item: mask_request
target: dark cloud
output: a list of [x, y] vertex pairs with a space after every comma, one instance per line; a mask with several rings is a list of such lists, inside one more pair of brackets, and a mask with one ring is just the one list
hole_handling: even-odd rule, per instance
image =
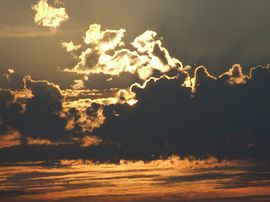
[[[33, 160], [68, 158], [90, 158], [96, 160], [105, 160], [116, 161], [120, 159], [149, 159], [176, 154], [184, 156], [194, 155], [201, 157], [212, 155], [220, 157], [268, 159], [270, 138], [269, 119], [270, 110], [269, 105], [270, 98], [269, 89], [270, 74], [269, 67], [261, 67], [253, 68], [249, 75], [244, 75], [240, 66], [236, 65], [227, 72], [218, 77], [211, 76], [205, 67], [200, 67], [195, 70], [194, 77], [190, 78], [188, 73], [184, 72], [170, 71], [169, 75], [177, 77], [163, 77], [148, 80], [144, 88], [139, 85], [133, 85], [132, 90], [136, 95], [138, 103], [133, 106], [125, 104], [116, 104], [105, 106], [100, 104], [92, 103], [82, 111], [74, 106], [67, 111], [63, 112], [63, 104], [65, 100], [58, 86], [47, 81], [35, 81], [28, 77], [24, 77], [25, 87], [32, 94], [23, 100], [15, 100], [16, 91], [1, 90], [0, 112], [1, 134], [13, 128], [20, 132], [23, 140], [28, 137], [36, 139], [45, 139], [55, 142], [64, 141], [69, 145], [38, 145], [21, 145], [15, 149], [11, 148], [2, 149], [3, 156], [2, 160], [6, 161], [18, 159], [18, 154], [24, 154], [26, 160]], [[101, 138], [102, 144], [85, 147], [80, 146], [82, 139], [91, 134]], [[93, 131], [86, 129], [85, 124], [93, 124], [100, 115], [100, 108], [106, 118], [105, 123]], [[188, 79], [192, 82], [193, 88], [186, 87]], [[66, 127], [72, 119], [73, 125], [70, 129]], [[53, 153], [60, 153], [54, 157]], [[34, 155], [30, 153], [36, 151]]]
[[125, 88], [129, 88], [132, 84], [142, 82], [138, 75], [136, 74], [132, 74], [128, 72], [123, 72], [116, 76], [101, 73], [97, 74], [90, 74], [88, 77], [88, 78], [84, 83], [85, 88], [90, 89], [104, 89], [117, 88], [121, 89]]
[[36, 81], [32, 80], [30, 76], [24, 77], [24, 83], [25, 87], [28, 91], [29, 96], [18, 101], [15, 100], [15, 96], [17, 92], [9, 90], [1, 90], [0, 94], [1, 100], [1, 107], [0, 111], [1, 123], [1, 133], [8, 129], [6, 128], [18, 130], [22, 136], [22, 140], [28, 137], [34, 138], [47, 139], [55, 141], [67, 141], [69, 138], [69, 133], [65, 128], [67, 124], [67, 117], [61, 116], [62, 108], [63, 97], [58, 86], [48, 82], [49, 81]]
[[31, 78], [27, 77], [25, 79], [25, 84], [27, 89], [31, 90], [33, 97], [26, 100], [26, 106], [24, 111], [22, 115], [22, 120], [18, 124], [18, 128], [21, 132], [27, 136], [38, 138], [50, 139], [55, 140], [60, 140], [67, 139], [67, 133], [65, 127], [67, 123], [66, 119], [61, 117], [60, 114], [62, 110], [62, 96], [59, 87], [46, 81], [33, 81]]
[[8, 131], [8, 122], [7, 117], [9, 114], [9, 104], [14, 100], [14, 96], [11, 94], [9, 90], [6, 90], [0, 89], [0, 134], [4, 133], [4, 132]]
[[[185, 79], [185, 74], [181, 75], [176, 79], [170, 80], [165, 77], [157, 81], [151, 79], [145, 88], [133, 87], [138, 103], [132, 107], [125, 105], [117, 105], [105, 107], [104, 112], [107, 118], [105, 124], [93, 132], [104, 139], [110, 140], [121, 147], [128, 148], [127, 153], [134, 149], [135, 154], [129, 154], [135, 156], [137, 151], [146, 150], [146, 155], [154, 154], [159, 155], [176, 153], [183, 155], [194, 155], [199, 156], [216, 155], [222, 157], [245, 157], [268, 158], [270, 137], [270, 129], [268, 125], [270, 109], [269, 106], [270, 96], [269, 92], [270, 71], [266, 68], [257, 68], [251, 71], [252, 77], [244, 84], [235, 84], [231, 83], [231, 79], [237, 75], [237, 68], [234, 68], [232, 76], [225, 74], [218, 78], [210, 77], [205, 68], [200, 68], [196, 70], [196, 92], [193, 94], [189, 88], [181, 86]], [[114, 115], [119, 113], [119, 117]]]

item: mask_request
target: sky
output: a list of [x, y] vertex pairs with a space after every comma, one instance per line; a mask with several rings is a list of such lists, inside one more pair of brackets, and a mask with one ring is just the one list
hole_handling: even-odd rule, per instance
[[269, 155], [270, 131], [269, 122], [270, 106], [270, 70], [269, 57], [270, 51], [269, 0], [257, 0], [216, 1], [212, 0], [138, 0], [134, 1], [118, 0], [11, 0], [0, 2], [0, 193], [0, 199], [12, 201], [86, 201], [220, 201], [270, 201]]
[[61, 25], [61, 29], [52, 34], [50, 30], [34, 25], [34, 14], [31, 7], [36, 1], [26, 0], [22, 1], [16, 0], [0, 1], [1, 12], [0, 16], [1, 34], [0, 38], [1, 48], [1, 69], [13, 67], [18, 73], [32, 75], [37, 79], [47, 79], [58, 83], [68, 76], [56, 71], [57, 67], [62, 68], [71, 64], [71, 60], [59, 44], [60, 41], [75, 41], [80, 42], [84, 33], [88, 28], [90, 24], [101, 24], [104, 29], [118, 29], [123, 28], [127, 30], [125, 40], [129, 43], [137, 36], [148, 30], [156, 31], [163, 40], [164, 46], [170, 51], [171, 55], [179, 59], [186, 65], [207, 65], [213, 74], [219, 74], [228, 69], [232, 64], [239, 63], [245, 67], [249, 67], [268, 63], [270, 46], [268, 38], [270, 32], [268, 24], [269, 15], [268, 8], [270, 3], [266, 0], [255, 1], [251, 0], [238, 0], [233, 2], [204, 0], [199, 2], [192, 0], [171, 0], [167, 1], [157, 0], [144, 1], [140, 0], [129, 2], [123, 0], [105, 1], [91, 0], [65, 1], [65, 8], [71, 17]]

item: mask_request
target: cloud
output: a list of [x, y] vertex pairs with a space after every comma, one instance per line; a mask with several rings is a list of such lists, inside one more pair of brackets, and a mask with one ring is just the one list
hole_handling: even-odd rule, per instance
[[[93, 90], [85, 89], [71, 89], [63, 90], [57, 85], [44, 80], [34, 80], [29, 76], [24, 77], [24, 89], [18, 90], [1, 89], [0, 98], [0, 131], [5, 142], [2, 152], [12, 155], [17, 151], [15, 147], [21, 148], [25, 154], [31, 155], [26, 159], [37, 158], [31, 151], [43, 152], [48, 147], [54, 147], [53, 151], [62, 151], [61, 155], [52, 158], [65, 158], [72, 152], [71, 158], [91, 158], [96, 160], [129, 159], [151, 159], [174, 154], [185, 156], [195, 155], [193, 156], [206, 157], [211, 155], [223, 158], [245, 158], [268, 159], [269, 130], [267, 119], [269, 112], [268, 104], [270, 97], [268, 89], [270, 73], [269, 67], [258, 66], [251, 69], [249, 74], [244, 74], [240, 65], [234, 65], [231, 69], [217, 77], [212, 76], [203, 65], [190, 72], [172, 70], [162, 76], [148, 78], [143, 84], [136, 83], [131, 85], [130, 89]], [[9, 136], [14, 132], [21, 135], [14, 137]], [[13, 159], [17, 159], [14, 155]]]
[[[94, 137], [90, 135], [91, 131], [95, 128], [103, 124], [105, 118], [103, 114], [102, 106], [114, 103], [123, 103], [128, 100], [121, 100], [118, 90], [110, 90], [102, 92], [93, 90], [78, 90], [74, 89], [66, 90], [61, 90], [59, 86], [45, 80], [34, 80], [29, 76], [25, 76], [22, 80], [23, 87], [13, 89], [0, 89], [0, 134], [3, 134], [4, 140], [10, 137], [4, 138], [6, 134], [16, 131], [20, 134], [20, 144], [25, 145], [29, 145], [33, 144], [37, 145], [44, 144], [50, 145], [69, 144], [76, 144], [84, 146], [90, 146], [100, 141]], [[12, 76], [16, 73], [9, 68], [7, 75]]]
[[[80, 156], [92, 158], [113, 159], [121, 158], [132, 159], [150, 159], [175, 154], [183, 156], [210, 156], [244, 158], [269, 158], [265, 155], [269, 150], [266, 143], [270, 140], [268, 135], [270, 131], [267, 122], [269, 111], [269, 66], [259, 66], [251, 68], [249, 73], [245, 74], [240, 64], [235, 64], [227, 71], [217, 76], [213, 76], [206, 66], [199, 66], [194, 69], [188, 66], [184, 67], [178, 59], [172, 57], [162, 43], [156, 32], [149, 30], [138, 36], [129, 46], [124, 43], [124, 29], [114, 30], [108, 29], [102, 30], [100, 25], [93, 23], [85, 33], [84, 44], [75, 45], [72, 41], [61, 43], [68, 53], [72, 53], [76, 66], [64, 70], [80, 75], [75, 79], [71, 89], [61, 89], [57, 84], [44, 80], [35, 80], [30, 76], [20, 76], [11, 68], [1, 72], [3, 78], [0, 82], [1, 87], [0, 92], [0, 132], [4, 137], [14, 131], [20, 134], [20, 146], [27, 152], [36, 146], [53, 146], [62, 150], [65, 157], [69, 152], [65, 149], [75, 152], [73, 157]], [[7, 136], [7, 142], [14, 139]], [[6, 151], [13, 148], [6, 148]]]
[[45, 31], [47, 30], [40, 30], [40, 29], [36, 27], [26, 26], [6, 26], [0, 25], [0, 38], [27, 38], [46, 37], [50, 37], [54, 35], [56, 33]]
[[40, 0], [38, 3], [32, 6], [32, 9], [36, 12], [34, 20], [35, 20], [35, 23], [44, 27], [48, 27], [54, 29], [55, 29], [61, 25], [61, 23], [65, 21], [69, 18], [66, 12], [66, 9], [61, 7], [60, 8], [56, 8], [49, 5], [47, 0]]
[[3, 124], [6, 128], [10, 128], [16, 130], [20, 132], [22, 136], [22, 140], [27, 137], [45, 139], [56, 140], [54, 141], [63, 140], [68, 140], [68, 134], [65, 128], [67, 120], [60, 116], [62, 109], [62, 96], [59, 87], [46, 81], [34, 81], [28, 76], [24, 78], [25, 91], [26, 90], [28, 91], [24, 94], [27, 96], [24, 100], [17, 100], [17, 91], [3, 90], [1, 92], [2, 98], [1, 115]]
[[62, 110], [62, 96], [59, 87], [53, 84], [46, 81], [34, 81], [29, 77], [24, 77], [25, 87], [31, 91], [33, 96], [31, 99], [26, 100], [26, 105], [21, 122], [20, 122], [18, 127], [20, 131], [28, 136], [38, 138], [46, 138], [54, 140], [59, 140], [68, 139], [67, 134], [65, 130], [66, 123], [66, 119], [61, 117], [60, 114]]
[[[174, 201], [193, 201], [203, 195], [204, 199], [196, 201], [209, 201], [214, 202], [213, 197], [218, 198], [222, 201], [238, 201], [240, 200], [228, 198], [228, 192], [234, 192], [230, 196], [245, 196], [246, 200], [250, 197], [254, 197], [254, 193], [264, 196], [267, 191], [269, 173], [266, 172], [269, 166], [265, 166], [258, 171], [259, 165], [255, 165], [249, 162], [228, 161], [228, 160], [221, 161], [213, 157], [205, 159], [181, 158], [173, 155], [168, 158], [154, 160], [146, 162], [141, 160], [137, 161], [121, 160], [117, 163], [101, 162], [96, 163], [90, 160], [78, 159], [74, 160], [62, 159], [56, 162], [55, 161], [45, 162], [30, 162], [6, 163], [2, 165], [3, 175], [2, 185], [8, 188], [0, 192], [1, 197], [6, 197], [14, 199], [17, 196], [26, 201], [42, 200], [47, 201], [53, 198], [58, 201], [76, 200], [77, 201], [114, 201], [112, 202], [129, 200], [136, 201], [165, 201], [169, 198]], [[240, 189], [231, 189], [225, 185], [233, 186], [236, 188], [246, 188], [253, 187], [252, 192], [247, 193]], [[42, 191], [33, 190], [29, 183], [35, 185], [37, 184]], [[57, 191], [51, 188], [57, 183]], [[190, 196], [190, 188], [196, 191]], [[258, 190], [255, 186], [261, 186]], [[129, 194], [131, 189], [133, 194]], [[12, 170], [9, 168], [13, 166]]]
[[84, 39], [85, 44], [91, 45], [93, 46], [97, 46], [97, 48], [102, 50], [105, 51], [112, 50], [114, 49], [118, 46], [124, 45], [123, 41], [122, 43], [122, 38], [124, 37], [124, 33], [127, 31], [123, 29], [117, 30], [111, 30], [101, 31], [101, 25], [95, 24], [92, 25], [90, 25], [89, 29], [86, 31]]
[[94, 130], [94, 134], [100, 137], [101, 139], [110, 141], [122, 148], [126, 154], [131, 156], [164, 155], [174, 154], [202, 156], [213, 155], [223, 157], [246, 158], [244, 157], [268, 158], [269, 149], [268, 144], [269, 140], [268, 114], [270, 113], [268, 105], [270, 100], [270, 96], [268, 88], [270, 79], [270, 74], [269, 67], [260, 67], [252, 68], [249, 75], [243, 75], [240, 65], [234, 65], [229, 71], [218, 77], [211, 76], [205, 67], [199, 67], [195, 70], [195, 74], [192, 78], [194, 83], [194, 88], [190, 88], [183, 85], [189, 76], [187, 73], [181, 73], [176, 77], [172, 78], [164, 77], [157, 79], [152, 78], [146, 81], [146, 85], [133, 85], [131, 90], [135, 93], [138, 103], [131, 107], [127, 105], [111, 105], [104, 108], [104, 114], [106, 118], [104, 125]]
[[1, 134], [0, 139], [0, 149], [11, 147], [17, 146], [20, 145], [21, 141], [20, 143], [20, 134], [16, 131], [9, 131], [5, 134]]
[[73, 89], [79, 89], [84, 88], [84, 85], [83, 80], [74, 80], [74, 84], [72, 86]]
[[97, 24], [92, 24], [85, 34], [83, 49], [75, 58], [78, 64], [71, 68], [65, 68], [65, 71], [89, 76], [95, 74], [95, 75], [102, 74], [109, 76], [119, 76], [124, 73], [129, 73], [137, 76], [139, 80], [145, 80], [158, 72], [163, 74], [173, 69], [182, 69], [182, 63], [178, 60], [170, 56], [169, 51], [162, 46], [162, 41], [157, 38], [157, 33], [149, 30], [137, 37], [135, 39], [131, 44], [133, 48], [127, 48], [123, 40], [126, 29], [113, 30], [107, 29], [103, 31], [101, 29], [101, 25]]
[[62, 42], [62, 44], [61, 44], [63, 48], [66, 48], [64, 49], [68, 52], [71, 52], [77, 50], [81, 48], [81, 47], [80, 43], [79, 45], [75, 45], [72, 41], [68, 42]]
[[10, 118], [12, 115], [11, 113], [15, 110], [11, 104], [12, 104], [14, 100], [14, 96], [12, 94], [9, 90], [1, 89], [0, 90], [0, 134], [4, 134], [10, 131], [9, 122]]

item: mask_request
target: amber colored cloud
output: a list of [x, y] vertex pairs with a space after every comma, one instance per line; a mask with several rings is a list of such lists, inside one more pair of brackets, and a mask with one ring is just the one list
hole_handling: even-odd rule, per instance
[[61, 23], [65, 21], [69, 18], [67, 12], [66, 14], [66, 9], [62, 7], [58, 8], [52, 7], [54, 6], [49, 5], [47, 0], [40, 0], [38, 3], [32, 6], [32, 9], [36, 12], [34, 20], [35, 20], [35, 23], [44, 27], [48, 27], [54, 29], [55, 29], [61, 25]]
[[[158, 37], [156, 32], [148, 30], [134, 39], [131, 43], [131, 48], [128, 48], [124, 41], [124, 35], [126, 31], [125, 29], [114, 30], [108, 29], [103, 30], [100, 24], [92, 24], [85, 33], [83, 46], [81, 51], [78, 53], [77, 49], [82, 46], [74, 46], [73, 42], [66, 43], [62, 43], [67, 52], [71, 52], [74, 57], [75, 54], [75, 61], [78, 63], [73, 67], [65, 68], [65, 71], [88, 76], [100, 74], [111, 76], [120, 76], [124, 73], [127, 73], [138, 76], [138, 80], [145, 80], [153, 75], [157, 72], [163, 74], [173, 69], [183, 69], [182, 64], [178, 59], [171, 57], [167, 49], [163, 47], [162, 41]], [[85, 79], [80, 81], [85, 83], [89, 80]], [[83, 87], [85, 85], [79, 85]]]

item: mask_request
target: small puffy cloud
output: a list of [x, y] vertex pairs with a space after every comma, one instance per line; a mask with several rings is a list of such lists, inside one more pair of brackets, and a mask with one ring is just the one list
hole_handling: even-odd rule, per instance
[[3, 74], [4, 79], [7, 79], [5, 80], [10, 81], [11, 77], [15, 72], [15, 70], [10, 68], [9, 69], [8, 67], [7, 72], [6, 74]]
[[72, 86], [73, 89], [79, 89], [84, 88], [84, 85], [83, 80], [75, 80], [73, 85]]
[[66, 51], [69, 52], [75, 51], [81, 48], [81, 47], [80, 43], [79, 45], [75, 45], [72, 41], [68, 42], [62, 42], [62, 44], [61, 44], [63, 48], [65, 48]]
[[32, 6], [32, 9], [36, 12], [34, 20], [35, 20], [35, 23], [44, 27], [48, 27], [54, 29], [55, 29], [61, 25], [61, 23], [65, 21], [69, 18], [65, 8], [59, 7], [61, 8], [56, 8], [50, 5], [49, 5], [47, 0], [40, 0], [38, 3]]
[[126, 30], [122, 29], [118, 30], [110, 30], [108, 29], [104, 31], [101, 31], [101, 25], [95, 24], [91, 25], [90, 25], [89, 29], [86, 31], [84, 39], [84, 42], [89, 45], [95, 46], [95, 47], [104, 51], [106, 51], [114, 49], [118, 46], [123, 45], [122, 39]]

